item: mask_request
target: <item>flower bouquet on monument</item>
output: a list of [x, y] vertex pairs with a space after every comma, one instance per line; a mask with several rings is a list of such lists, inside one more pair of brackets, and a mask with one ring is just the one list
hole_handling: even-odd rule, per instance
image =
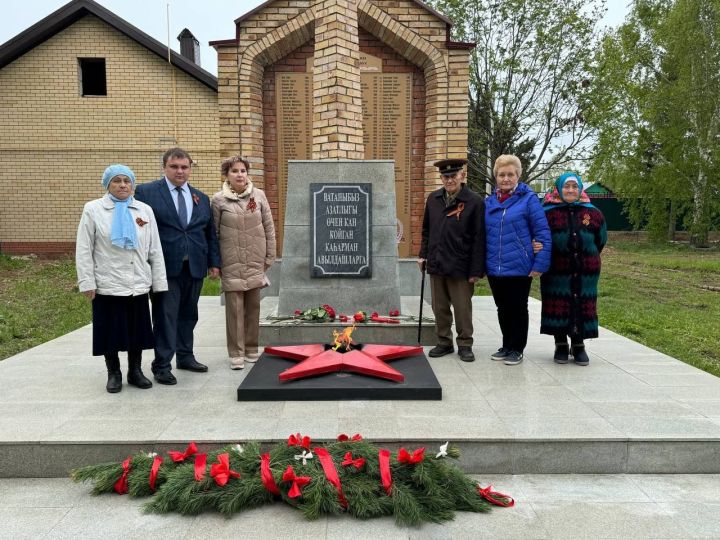
[[325, 515], [346, 513], [362, 519], [392, 515], [399, 525], [416, 525], [426, 522], [441, 522], [453, 519], [455, 511], [487, 512], [492, 506], [514, 506], [513, 498], [491, 490], [493, 486], [481, 487], [450, 460], [459, 458], [459, 449], [446, 443], [434, 451], [401, 448], [396, 452], [381, 448], [357, 434], [350, 436], [342, 434], [332, 443], [313, 443], [310, 437], [298, 433], [289, 436], [287, 440], [265, 450], [256, 442], [232, 445], [204, 452], [191, 442], [184, 451], [171, 451], [165, 456], [144, 452], [137, 453], [120, 462], [88, 466], [72, 471], [71, 478], [77, 482], [94, 482], [92, 494], [115, 493], [139, 497], [151, 497], [144, 507], [146, 512], [194, 515], [211, 509], [228, 516], [246, 509], [281, 501], [300, 510], [307, 519], [316, 519]]

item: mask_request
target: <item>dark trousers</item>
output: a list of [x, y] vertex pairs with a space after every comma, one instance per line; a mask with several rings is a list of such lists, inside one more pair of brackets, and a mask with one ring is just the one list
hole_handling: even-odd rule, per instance
[[528, 309], [528, 299], [532, 278], [524, 276], [500, 277], [488, 276], [489, 283], [498, 312], [498, 318], [503, 338], [502, 347], [522, 353], [526, 346], [527, 342], [529, 318]]
[[453, 322], [453, 311], [455, 320], [455, 327], [457, 334], [457, 347], [473, 347], [472, 298], [474, 291], [474, 284], [469, 283], [466, 278], [454, 278], [436, 275], [430, 275], [430, 279], [432, 299], [432, 307], [435, 318], [435, 326], [438, 345], [449, 346], [453, 345], [451, 326]]
[[152, 373], [158, 373], [171, 370], [172, 355], [176, 355], [176, 364], [180, 366], [194, 359], [193, 350], [193, 332], [198, 320], [198, 302], [203, 283], [203, 279], [196, 279], [191, 276], [186, 261], [179, 276], [167, 279], [169, 288], [166, 292], [157, 293], [152, 295], [152, 306], [153, 328], [155, 339], [155, 358], [152, 364]]

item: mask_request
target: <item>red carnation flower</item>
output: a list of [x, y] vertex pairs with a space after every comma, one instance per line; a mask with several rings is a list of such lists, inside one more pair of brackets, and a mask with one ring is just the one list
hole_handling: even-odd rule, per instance
[[333, 321], [336, 317], [335, 309], [331, 306], [327, 304], [323, 304], [322, 306], [328, 314], [329, 318]]
[[294, 313], [296, 315], [294, 316], [298, 316], [302, 315], [302, 311], [300, 309], [296, 309]]
[[389, 311], [389, 315], [395, 317], [399, 316], [400, 314], [399, 310], [395, 309]]
[[340, 322], [347, 322], [348, 320], [348, 316], [343, 314], [342, 313], [339, 317]]

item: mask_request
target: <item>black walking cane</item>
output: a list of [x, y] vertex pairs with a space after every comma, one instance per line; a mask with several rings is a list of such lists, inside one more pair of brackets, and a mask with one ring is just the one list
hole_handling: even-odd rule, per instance
[[419, 311], [418, 334], [418, 339], [417, 337], [418, 344], [421, 344], [422, 318], [423, 307], [424, 297], [424, 290], [426, 270], [426, 261], [423, 261], [422, 265], [421, 274], [421, 281], [420, 302]]

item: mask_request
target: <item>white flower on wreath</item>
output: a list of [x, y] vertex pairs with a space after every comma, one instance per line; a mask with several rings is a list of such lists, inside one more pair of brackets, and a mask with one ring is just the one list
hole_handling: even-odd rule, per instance
[[150, 452], [147, 454], [148, 458], [153, 459], [158, 455], [156, 452]]
[[294, 458], [296, 460], [302, 460], [303, 465], [307, 465], [307, 460], [315, 458], [314, 457], [312, 453], [313, 452], [308, 452], [304, 450], [303, 449], [302, 454], [295, 455]]
[[241, 454], [245, 451], [244, 450], [243, 447], [239, 444], [237, 444], [232, 447], [232, 448], [236, 453]]
[[436, 460], [438, 458], [443, 458], [447, 456], [448, 455], [447, 451], [449, 443], [449, 441], [439, 447], [439, 451], [436, 456]]

